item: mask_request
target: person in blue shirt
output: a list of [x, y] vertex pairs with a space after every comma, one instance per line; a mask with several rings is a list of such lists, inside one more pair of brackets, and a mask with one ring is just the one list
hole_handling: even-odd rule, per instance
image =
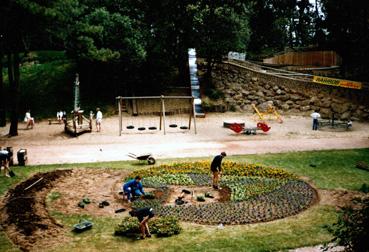
[[141, 181], [142, 178], [140, 176], [136, 176], [135, 179], [130, 180], [123, 185], [123, 191], [124, 193], [127, 197], [128, 202], [131, 202], [132, 197], [138, 196], [139, 197], [145, 194], [143, 188]]

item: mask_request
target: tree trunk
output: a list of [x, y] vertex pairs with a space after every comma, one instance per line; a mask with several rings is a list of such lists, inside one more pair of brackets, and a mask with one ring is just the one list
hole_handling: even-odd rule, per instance
[[18, 134], [18, 107], [19, 85], [20, 74], [19, 69], [19, 56], [17, 52], [15, 53], [9, 53], [8, 58], [8, 69], [9, 83], [10, 89], [11, 105], [10, 109], [11, 111], [10, 118], [11, 126], [10, 124], [9, 136], [17, 136]]
[[2, 61], [3, 59], [3, 54], [0, 50], [0, 127], [5, 127], [6, 125], [5, 105], [4, 98], [4, 90], [3, 73], [2, 75], [3, 67]]

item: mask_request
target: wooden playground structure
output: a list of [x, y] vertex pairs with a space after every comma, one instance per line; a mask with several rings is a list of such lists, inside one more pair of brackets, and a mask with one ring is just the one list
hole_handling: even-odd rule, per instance
[[251, 104], [256, 113], [255, 115], [257, 118], [257, 120], [264, 122], [264, 121], [272, 119], [274, 117], [279, 123], [283, 123], [283, 120], [281, 116], [278, 112], [273, 105], [269, 104], [268, 103], [268, 107], [266, 111], [262, 112], [257, 108], [255, 104]]
[[67, 118], [63, 118], [64, 124], [64, 128], [65, 132], [70, 134], [74, 136], [76, 136], [82, 133], [88, 132], [92, 132], [92, 116], [90, 113], [90, 118], [85, 117], [83, 114], [84, 111], [79, 108], [81, 108], [80, 99], [80, 92], [79, 88], [80, 84], [79, 79], [79, 74], [77, 73], [75, 78], [74, 87], [74, 109], [72, 112], [72, 118], [71, 120], [67, 120]]
[[72, 112], [72, 119], [70, 120], [65, 120], [64, 123], [65, 127], [64, 128], [65, 132], [75, 136], [79, 135], [79, 134], [92, 131], [92, 118], [86, 118], [83, 114], [84, 110], [78, 110], [80, 111], [76, 111]]
[[[159, 131], [163, 130], [163, 134], [165, 135], [169, 129], [176, 129], [182, 131], [190, 131], [193, 123], [194, 134], [197, 134], [195, 112], [194, 96], [166, 96], [162, 95], [160, 96], [123, 97], [120, 96], [116, 98], [118, 102], [119, 120], [119, 137], [123, 133], [134, 132], [134, 133]], [[139, 116], [144, 116], [147, 118], [152, 119], [149, 125]], [[186, 117], [187, 121], [183, 122]]]

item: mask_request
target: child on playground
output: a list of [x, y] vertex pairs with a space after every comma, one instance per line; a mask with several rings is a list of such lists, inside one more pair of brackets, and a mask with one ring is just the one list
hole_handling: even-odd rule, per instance
[[32, 117], [31, 116], [30, 110], [28, 110], [25, 115], [24, 121], [27, 123], [26, 128], [29, 129], [29, 128], [33, 129], [34, 123], [34, 118]]
[[221, 152], [221, 154], [214, 157], [214, 158], [211, 164], [211, 170], [213, 177], [212, 181], [213, 187], [213, 188], [217, 190], [220, 189], [219, 185], [219, 181], [221, 173], [221, 164], [224, 157], [226, 157], [226, 153], [225, 152]]
[[63, 111], [58, 111], [57, 114], [57, 119], [60, 124], [63, 120]]
[[100, 112], [100, 108], [97, 108], [96, 111], [97, 111], [96, 116], [96, 124], [97, 132], [100, 132], [101, 130], [101, 124], [103, 116], [101, 110]]

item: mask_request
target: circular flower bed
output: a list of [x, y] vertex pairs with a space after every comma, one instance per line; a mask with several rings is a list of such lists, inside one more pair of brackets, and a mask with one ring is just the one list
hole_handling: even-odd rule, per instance
[[230, 193], [229, 200], [222, 202], [202, 203], [204, 204], [164, 205], [168, 200], [170, 193], [169, 185], [181, 185], [185, 188], [189, 188], [192, 186], [211, 186], [210, 162], [206, 161], [201, 162], [185, 163], [179, 163], [168, 165], [163, 165], [143, 170], [136, 171], [129, 176], [132, 177], [139, 175], [143, 177], [143, 186], [148, 187], [155, 188], [154, 194], [157, 195], [154, 199], [138, 200], [133, 203], [133, 207], [138, 207], [149, 206], [155, 209], [156, 213], [160, 216], [174, 216], [181, 220], [186, 221], [204, 224], [242, 224], [268, 221], [285, 217], [296, 214], [310, 206], [316, 200], [316, 192], [310, 185], [298, 179], [295, 175], [278, 168], [274, 168], [251, 164], [239, 163], [224, 161], [222, 167], [223, 175], [221, 179], [221, 186]]

